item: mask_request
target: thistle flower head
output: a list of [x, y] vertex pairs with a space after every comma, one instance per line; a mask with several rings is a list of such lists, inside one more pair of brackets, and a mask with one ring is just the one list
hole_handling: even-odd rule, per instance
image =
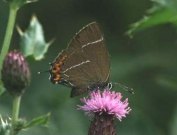
[[8, 91], [12, 94], [18, 95], [23, 93], [25, 88], [29, 85], [30, 79], [30, 73], [28, 65], [25, 59], [22, 54], [18, 51], [14, 50], [14, 51], [9, 52], [6, 56], [4, 60], [2, 71], [1, 70], [2, 75], [2, 79], [4, 86], [7, 90]]
[[115, 117], [121, 121], [123, 117], [126, 117], [127, 113], [128, 115], [131, 110], [129, 106], [128, 108], [128, 99], [126, 99], [123, 101], [122, 102], [122, 97], [121, 93], [112, 91], [108, 90], [110, 89], [106, 89], [103, 91], [97, 90], [90, 93], [89, 97], [81, 99], [81, 100], [84, 104], [83, 106], [79, 106], [79, 109], [83, 110], [88, 114], [100, 114], [100, 115], [104, 113], [104, 114], [113, 115], [111, 116]]

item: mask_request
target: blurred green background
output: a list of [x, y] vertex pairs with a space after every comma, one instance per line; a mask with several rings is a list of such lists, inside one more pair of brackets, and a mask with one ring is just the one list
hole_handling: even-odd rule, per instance
[[[136, 94], [132, 95], [117, 87], [113, 88], [123, 93], [124, 97], [128, 97], [132, 110], [129, 116], [121, 122], [116, 121], [117, 131], [119, 135], [177, 135], [177, 52], [177, 35], [176, 26], [172, 25], [168, 23], [150, 28], [136, 33], [133, 38], [129, 38], [125, 33], [131, 24], [141, 19], [146, 12], [152, 5], [151, 0], [109, 0], [40, 0], [36, 3], [26, 5], [18, 12], [17, 23], [22, 29], [26, 29], [30, 21], [32, 15], [35, 14], [43, 26], [45, 32], [45, 36], [48, 42], [52, 37], [56, 39], [49, 49], [45, 57], [42, 61], [35, 61], [32, 59], [28, 59], [32, 74], [31, 86], [27, 90], [22, 100], [20, 116], [29, 120], [36, 116], [51, 112], [51, 117], [47, 127], [36, 127], [20, 133], [20, 135], [28, 135], [32, 134], [37, 135], [86, 135], [89, 127], [90, 120], [83, 112], [76, 109], [78, 104], [80, 104], [80, 97], [70, 98], [70, 89], [59, 85], [54, 85], [48, 80], [49, 74], [44, 74], [38, 75], [37, 72], [49, 69], [48, 63], [53, 61], [53, 60], [61, 50], [65, 48], [67, 44], [76, 32], [85, 25], [93, 21], [99, 22], [105, 37], [107, 46], [111, 56], [111, 82], [119, 82], [133, 88]], [[6, 26], [8, 14], [8, 5], [0, 0], [0, 44], [2, 44], [4, 33]], [[4, 116], [10, 115], [12, 98], [6, 93], [0, 97], [0, 113]], [[11, 48], [19, 48], [19, 36], [16, 30], [14, 32]]]

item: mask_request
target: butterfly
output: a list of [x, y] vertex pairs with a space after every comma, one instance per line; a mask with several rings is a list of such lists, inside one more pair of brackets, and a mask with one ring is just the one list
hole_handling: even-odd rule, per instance
[[90, 90], [93, 90], [97, 88], [104, 88], [108, 86], [109, 85], [110, 69], [110, 64], [109, 53], [105, 45], [105, 43], [103, 35], [101, 31], [97, 22], [94, 22], [90, 23], [84, 27], [77, 33], [75, 35], [69, 43], [66, 49], [62, 50], [55, 59], [50, 65], [50, 76], [49, 78], [52, 83], [57, 84], [61, 84], [67, 86], [71, 88], [71, 97], [77, 96], [82, 94]]

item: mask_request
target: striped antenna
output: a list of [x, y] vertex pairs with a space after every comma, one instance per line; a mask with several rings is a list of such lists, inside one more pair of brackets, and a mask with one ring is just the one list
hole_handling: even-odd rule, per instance
[[134, 94], [135, 93], [133, 88], [128, 87], [120, 83], [114, 82], [113, 84], [117, 85], [126, 91], [127, 91], [132, 94]]

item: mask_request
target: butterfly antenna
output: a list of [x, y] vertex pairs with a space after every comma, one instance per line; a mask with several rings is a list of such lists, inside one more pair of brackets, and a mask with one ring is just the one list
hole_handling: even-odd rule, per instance
[[115, 83], [115, 84], [120, 86], [118, 87], [120, 87], [126, 91], [131, 92], [129, 93], [134, 94], [134, 92], [133, 88], [128, 87], [120, 83]]
[[45, 73], [49, 72], [51, 70], [47, 70], [43, 71], [39, 71], [38, 74]]

